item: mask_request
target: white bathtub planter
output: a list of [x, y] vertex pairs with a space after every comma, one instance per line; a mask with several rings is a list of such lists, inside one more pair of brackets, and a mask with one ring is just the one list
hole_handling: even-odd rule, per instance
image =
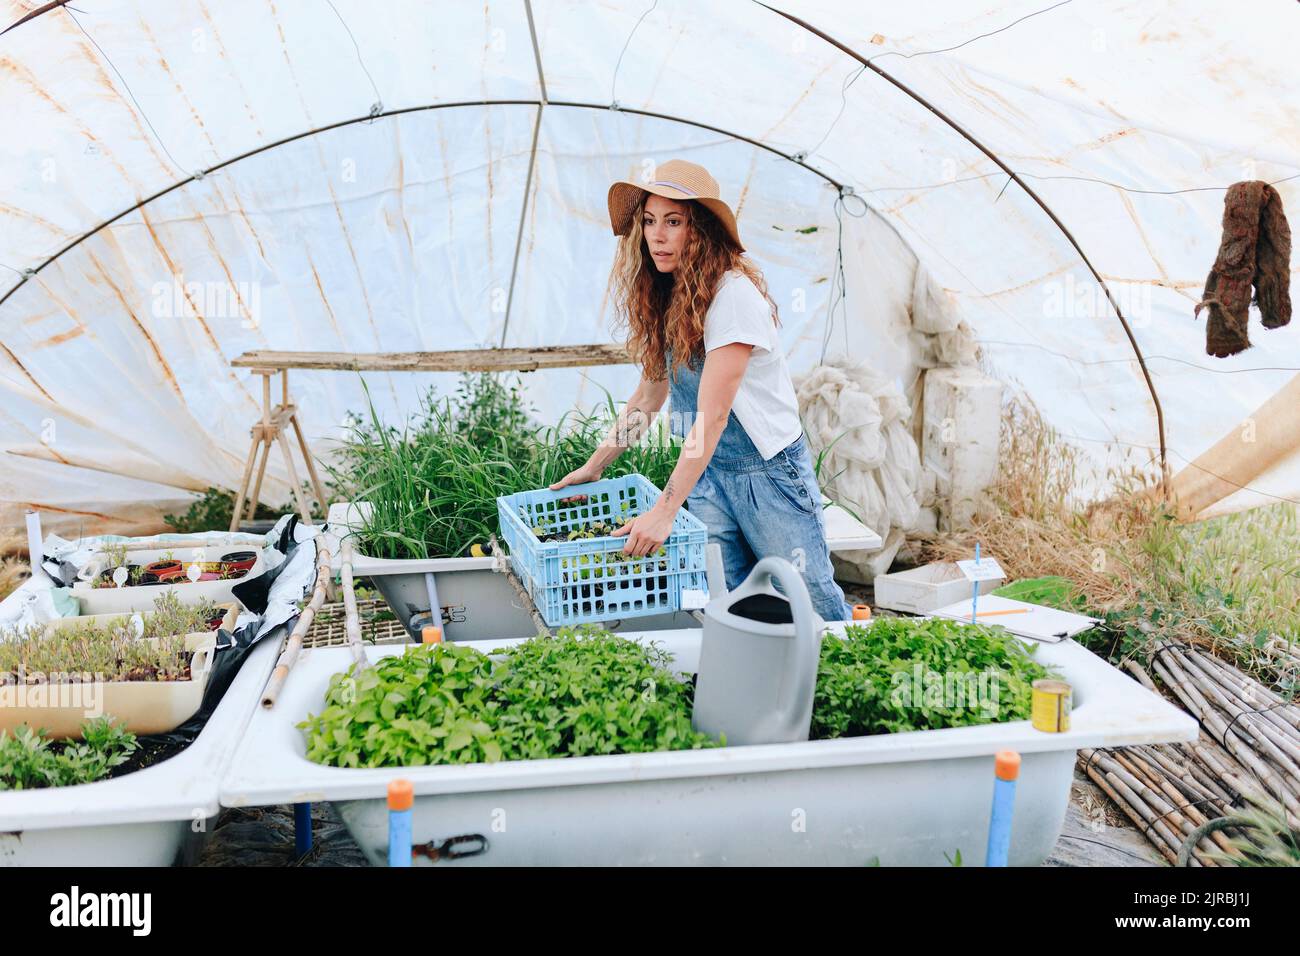
[[[266, 566], [262, 552], [258, 549], [256, 561], [248, 571], [236, 578], [191, 581], [183, 577], [176, 583], [95, 587], [91, 580], [78, 580], [71, 588], [72, 595], [80, 601], [82, 615], [96, 615], [148, 610], [159, 595], [174, 591], [186, 605], [206, 601], [222, 604], [236, 600], [233, 595], [233, 586], [261, 575]], [[225, 554], [244, 549], [222, 544], [214, 546], [133, 551], [128, 553], [128, 566], [142, 566], [173, 557], [186, 569], [193, 564], [213, 566]], [[101, 560], [88, 566], [91, 576], [107, 565]]]
[[279, 651], [275, 641], [264, 641], [252, 650], [198, 737], [185, 750], [154, 766], [115, 778], [76, 786], [17, 791], [0, 791], [0, 866], [167, 866], [185, 850], [194, 850], [220, 808], [218, 797], [220, 779], [238, 744]]
[[[386, 786], [403, 777], [414, 784], [413, 837], [416, 845], [471, 833], [487, 837], [488, 852], [447, 865], [615, 864], [856, 865], [944, 865], [957, 849], [968, 864], [983, 860], [993, 788], [993, 754], [1013, 748], [1024, 757], [1016, 794], [1010, 864], [1037, 865], [1050, 853], [1062, 829], [1078, 748], [1195, 740], [1197, 723], [1073, 641], [1039, 647], [1037, 660], [1060, 671], [1075, 687], [1071, 731], [1060, 735], [1035, 731], [1027, 721], [853, 738], [703, 750], [409, 768], [343, 769], [309, 762], [298, 722], [319, 711], [330, 676], [350, 663], [347, 649], [316, 649], [303, 655], [275, 710], [256, 712], [220, 791], [224, 806], [332, 800], [370, 862], [382, 864], [387, 850]], [[625, 637], [662, 643], [682, 673], [693, 673], [699, 659], [700, 630], [628, 632]], [[471, 644], [487, 652], [519, 641], [484, 641]], [[403, 648], [370, 649], [371, 661]]]

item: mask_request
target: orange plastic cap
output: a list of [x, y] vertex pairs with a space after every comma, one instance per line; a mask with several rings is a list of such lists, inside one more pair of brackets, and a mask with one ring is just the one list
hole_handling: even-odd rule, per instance
[[998, 779], [1009, 781], [1017, 780], [1021, 762], [1021, 757], [1018, 752], [1011, 750], [998, 751], [995, 757], [995, 774]]
[[427, 625], [422, 628], [421, 635], [422, 644], [434, 644], [442, 642], [442, 629], [435, 625]]
[[863, 604], [853, 605], [852, 614], [852, 619], [856, 621], [871, 619], [871, 609], [869, 605]]
[[393, 811], [401, 811], [410, 810], [413, 806], [413, 785], [411, 781], [404, 779], [390, 781], [387, 790], [387, 804], [389, 809]]

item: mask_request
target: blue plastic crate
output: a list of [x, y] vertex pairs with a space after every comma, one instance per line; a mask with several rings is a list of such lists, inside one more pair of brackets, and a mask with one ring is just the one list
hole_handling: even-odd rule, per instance
[[529, 592], [546, 623], [552, 627], [674, 612], [680, 610], [683, 588], [707, 590], [705, 551], [708, 533], [702, 522], [683, 508], [678, 510], [670, 537], [663, 544], [664, 555], [633, 559], [623, 554], [626, 538], [607, 536], [569, 541], [541, 542], [533, 529], [541, 525], [546, 533], [575, 530], [603, 520], [614, 524], [619, 516], [634, 517], [649, 510], [662, 492], [641, 474], [569, 486], [559, 491], [544, 489], [498, 497], [499, 527], [514, 570]]

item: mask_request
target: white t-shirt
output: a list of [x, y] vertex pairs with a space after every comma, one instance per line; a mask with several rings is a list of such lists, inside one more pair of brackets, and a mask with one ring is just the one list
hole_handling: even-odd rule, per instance
[[706, 352], [731, 343], [746, 343], [754, 347], [733, 404], [733, 412], [765, 461], [800, 437], [802, 430], [795, 393], [768, 302], [750, 279], [737, 269], [724, 276], [706, 315], [704, 327], [704, 347]]

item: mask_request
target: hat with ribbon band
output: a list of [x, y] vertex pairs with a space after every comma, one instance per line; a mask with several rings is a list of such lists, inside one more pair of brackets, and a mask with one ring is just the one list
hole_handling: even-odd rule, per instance
[[735, 216], [729, 206], [721, 200], [718, 183], [703, 166], [674, 158], [657, 166], [650, 182], [617, 181], [611, 186], [608, 193], [608, 209], [614, 234], [621, 236], [627, 233], [642, 193], [649, 193], [680, 201], [692, 200], [707, 206], [722, 223], [730, 239], [739, 251], [744, 251], [738, 232]]

